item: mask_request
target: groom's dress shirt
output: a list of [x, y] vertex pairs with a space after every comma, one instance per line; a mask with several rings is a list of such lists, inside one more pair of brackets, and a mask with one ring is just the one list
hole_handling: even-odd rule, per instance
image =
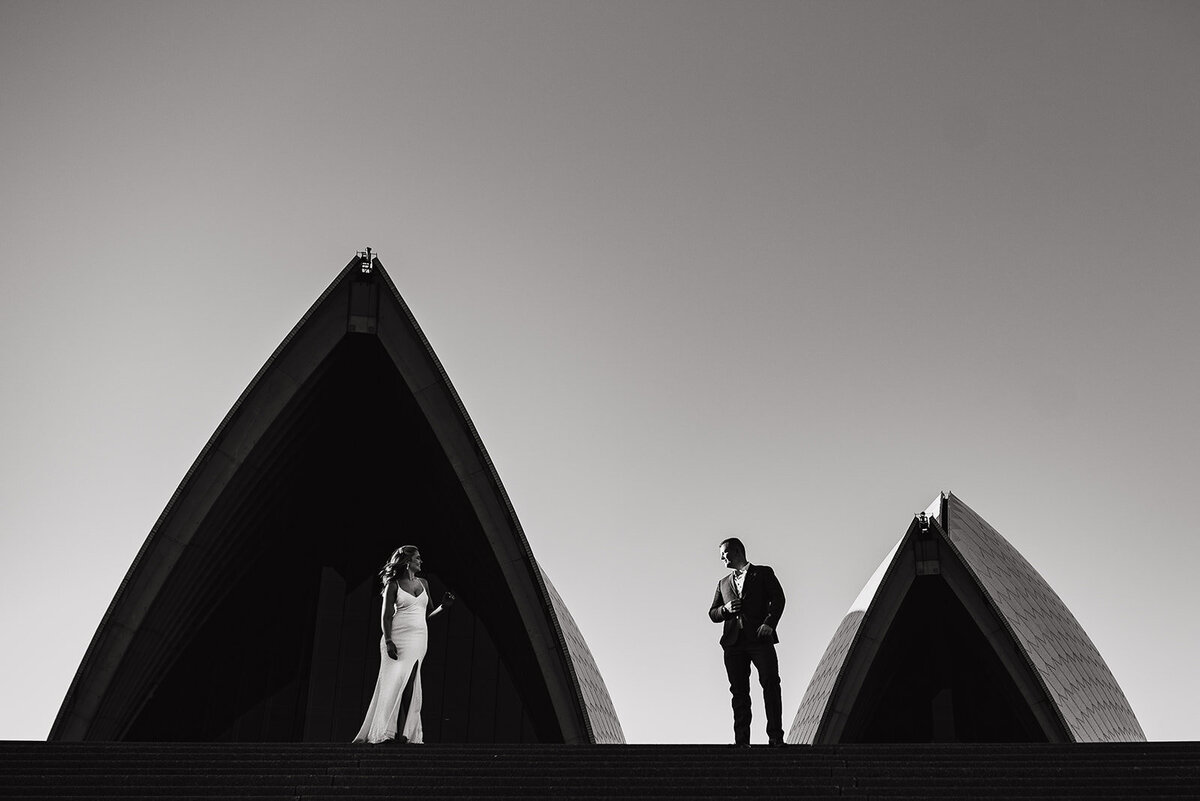
[[[741, 598], [743, 594], [743, 589], [746, 576], [750, 566], [749, 562], [740, 569], [735, 569], [731, 575], [732, 581], [736, 590], [737, 597]], [[738, 629], [743, 628], [744, 624], [741, 615], [738, 615], [737, 622]]]

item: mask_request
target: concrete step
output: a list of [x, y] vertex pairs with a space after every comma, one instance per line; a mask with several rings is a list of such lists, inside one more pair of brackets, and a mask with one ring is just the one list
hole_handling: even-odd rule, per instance
[[1200, 743], [1162, 743], [1054, 745], [875, 745], [744, 749], [704, 745], [629, 746], [439, 745], [370, 747], [343, 744], [34, 743], [0, 741], [0, 798], [54, 799], [253, 799], [452, 798], [830, 798], [923, 799], [1200, 798]]

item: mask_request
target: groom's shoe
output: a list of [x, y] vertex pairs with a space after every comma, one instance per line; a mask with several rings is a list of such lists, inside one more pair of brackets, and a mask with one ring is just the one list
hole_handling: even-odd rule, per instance
[[781, 738], [779, 739], [771, 739], [769, 742], [769, 746], [774, 747], [783, 747], [788, 744]]

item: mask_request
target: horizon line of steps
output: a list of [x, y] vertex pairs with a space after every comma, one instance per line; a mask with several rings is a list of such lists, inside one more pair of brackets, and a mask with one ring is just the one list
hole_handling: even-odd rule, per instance
[[16, 799], [258, 799], [321, 801], [398, 797], [439, 799], [518, 798], [597, 799], [701, 798], [916, 799], [1200, 798], [1200, 743], [840, 745], [736, 748], [718, 745], [420, 745], [8, 742], [0, 742], [0, 797]]

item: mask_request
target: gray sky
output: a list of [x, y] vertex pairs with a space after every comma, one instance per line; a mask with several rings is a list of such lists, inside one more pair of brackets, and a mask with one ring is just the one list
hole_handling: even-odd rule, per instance
[[[720, 573], [716, 543], [735, 534], [783, 580], [790, 602], [779, 632], [786, 726], [838, 621], [910, 520], [940, 490], [953, 490], [1011, 541], [1066, 601], [1105, 657], [1151, 739], [1197, 739], [1200, 583], [1193, 495], [1199, 482], [1200, 190], [1200, 4], [1158, 2], [622, 2], [334, 3], [0, 2], [0, 644], [0, 738], [44, 738], [98, 621], [143, 540], [210, 434], [274, 348], [358, 248], [376, 247], [457, 387], [495, 461], [534, 549], [589, 640], [631, 742], [728, 742], [728, 695], [708, 603]], [[629, 627], [627, 609], [651, 624]]]

